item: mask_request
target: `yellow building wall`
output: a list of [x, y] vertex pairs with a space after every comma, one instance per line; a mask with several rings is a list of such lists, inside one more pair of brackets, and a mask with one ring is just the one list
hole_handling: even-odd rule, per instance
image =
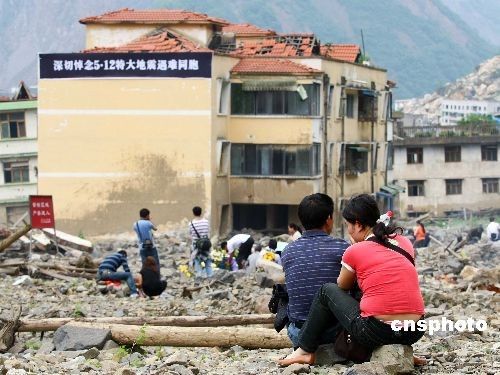
[[39, 194], [53, 194], [58, 229], [72, 233], [97, 234], [130, 230], [142, 207], [151, 209], [153, 221], [158, 225], [176, 223], [190, 216], [193, 205], [208, 206], [211, 198], [211, 86], [210, 79], [104, 79], [40, 80], [39, 85]]

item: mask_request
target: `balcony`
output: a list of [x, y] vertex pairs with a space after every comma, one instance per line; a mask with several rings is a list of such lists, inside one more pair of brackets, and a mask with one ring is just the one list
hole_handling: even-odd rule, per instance
[[408, 127], [400, 126], [395, 129], [394, 145], [401, 146], [418, 144], [423, 145], [459, 143], [498, 142], [500, 139], [500, 126], [488, 124], [473, 124], [471, 125], [445, 126], [420, 126]]

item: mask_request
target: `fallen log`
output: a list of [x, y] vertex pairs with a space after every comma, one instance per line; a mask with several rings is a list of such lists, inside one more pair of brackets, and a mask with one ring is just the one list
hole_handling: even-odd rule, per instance
[[70, 318], [24, 319], [20, 321], [18, 332], [31, 332], [54, 331], [61, 326], [69, 323], [114, 324], [134, 325], [141, 326], [145, 324], [152, 326], [202, 327], [233, 326], [241, 325], [260, 324], [271, 324], [274, 320], [274, 315], [270, 314], [248, 314], [246, 315], [226, 315], [204, 316], [179, 316], [157, 317], [123, 317], [119, 318], [115, 317], [83, 318], [78, 319]]
[[23, 228], [17, 231], [13, 234], [0, 242], [0, 252], [4, 251], [6, 249], [16, 241], [27, 233], [31, 230], [31, 225], [28, 224]]
[[187, 327], [161, 326], [146, 326], [111, 324], [82, 323], [76, 322], [70, 324], [71, 326], [110, 329], [113, 340], [121, 345], [162, 346], [191, 347], [230, 347], [236, 345], [249, 349], [277, 349], [290, 348], [292, 345], [284, 331], [278, 333], [274, 330], [266, 328], [242, 327]]
[[10, 319], [2, 320], [3, 325], [0, 330], [0, 352], [5, 352], [13, 345], [15, 340], [14, 336], [20, 315], [22, 310], [21, 306], [16, 306], [12, 311], [12, 318]]
[[73, 278], [59, 274], [59, 273], [51, 271], [44, 269], [39, 268], [37, 269], [36, 269], [38, 273], [57, 279], [59, 279], [70, 282], [73, 281]]

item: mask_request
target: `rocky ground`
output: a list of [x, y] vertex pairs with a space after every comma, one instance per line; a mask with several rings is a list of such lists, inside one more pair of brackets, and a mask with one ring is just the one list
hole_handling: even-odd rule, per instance
[[[168, 279], [167, 293], [156, 299], [131, 299], [124, 296], [124, 290], [103, 295], [94, 281], [75, 278], [72, 282], [61, 280], [0, 275], [1, 300], [0, 315], [8, 317], [14, 305], [23, 305], [22, 319], [77, 316], [102, 317], [194, 315], [267, 313], [267, 305], [271, 292], [269, 287], [265, 288], [262, 275], [246, 275], [242, 270], [235, 273], [219, 270], [215, 276], [220, 282], [192, 294], [192, 298], [182, 297], [183, 287], [207, 283], [189, 276], [182, 270], [187, 261], [188, 245], [183, 234], [171, 233], [158, 238], [163, 275]], [[452, 254], [436, 243], [418, 252], [418, 268], [428, 316], [440, 319], [444, 317], [453, 320], [468, 318], [483, 319], [489, 324], [484, 332], [438, 332], [431, 336], [427, 334], [414, 347], [415, 352], [428, 358], [428, 365], [415, 369], [415, 373], [468, 374], [500, 374], [499, 294], [500, 266], [498, 259], [499, 246], [493, 246], [484, 240], [477, 244], [464, 246]], [[240, 347], [222, 348], [137, 347], [132, 351], [108, 341], [103, 350], [55, 351], [52, 332], [47, 332], [42, 336], [38, 333], [18, 333], [16, 343], [8, 353], [0, 354], [0, 374], [7, 374], [200, 374], [280, 374], [285, 373], [340, 374], [349, 373], [348, 365], [322, 366], [299, 366], [281, 370], [275, 363], [276, 359], [288, 354], [289, 350], [246, 350]], [[128, 250], [130, 267], [137, 272], [141, 266], [131, 234], [94, 240], [94, 257], [98, 258], [122, 248]], [[454, 237], [456, 231], [435, 228], [436, 238], [447, 245]], [[350, 370], [352, 374], [380, 374], [382, 370], [370, 365], [364, 370]]]

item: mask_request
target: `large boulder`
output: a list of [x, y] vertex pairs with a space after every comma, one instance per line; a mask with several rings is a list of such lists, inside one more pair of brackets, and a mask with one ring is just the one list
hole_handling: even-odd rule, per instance
[[386, 372], [391, 375], [398, 374], [406, 374], [414, 372], [413, 355], [413, 350], [411, 346], [403, 345], [384, 345], [374, 350], [369, 363], [378, 363], [382, 364]]
[[57, 351], [80, 350], [89, 349], [93, 347], [100, 349], [102, 349], [107, 340], [111, 339], [111, 331], [108, 329], [104, 329], [74, 326], [70, 325], [64, 325], [56, 330], [54, 334], [53, 341], [55, 347]]

